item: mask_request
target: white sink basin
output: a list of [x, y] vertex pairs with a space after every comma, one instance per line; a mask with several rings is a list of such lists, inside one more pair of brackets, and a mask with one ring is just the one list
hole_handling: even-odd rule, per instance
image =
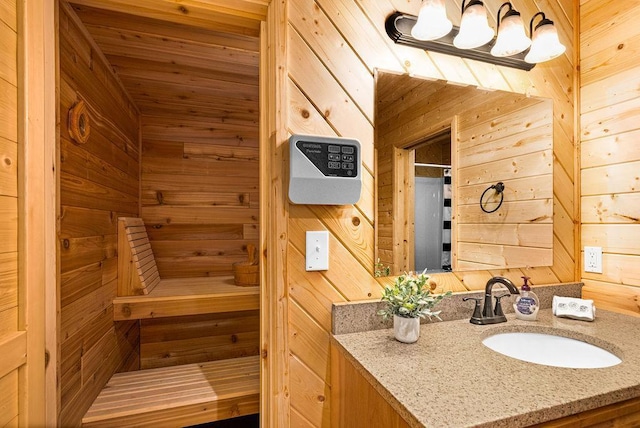
[[548, 366], [570, 368], [601, 368], [615, 366], [623, 361], [617, 356], [599, 347], [577, 340], [549, 334], [522, 332], [499, 333], [486, 338], [482, 343], [494, 351], [507, 356], [524, 361]]

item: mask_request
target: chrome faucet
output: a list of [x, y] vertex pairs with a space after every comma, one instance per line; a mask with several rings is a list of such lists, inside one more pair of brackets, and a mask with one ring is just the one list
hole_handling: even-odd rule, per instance
[[[517, 287], [508, 279], [503, 277], [492, 277], [487, 283], [485, 287], [484, 303], [482, 311], [480, 311], [480, 302], [482, 298], [467, 297], [462, 299], [465, 301], [470, 300], [475, 300], [476, 302], [473, 314], [470, 320], [471, 323], [479, 325], [483, 325], [499, 323], [507, 321], [502, 309], [500, 301], [502, 298], [510, 295], [519, 294]], [[496, 303], [494, 308], [492, 304], [492, 288], [497, 283], [505, 285], [511, 294], [504, 294], [499, 296], [495, 296]]]

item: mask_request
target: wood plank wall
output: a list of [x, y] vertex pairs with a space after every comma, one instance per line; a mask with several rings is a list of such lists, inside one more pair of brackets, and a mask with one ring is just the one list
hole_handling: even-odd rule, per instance
[[[141, 216], [145, 222], [161, 278], [232, 275], [232, 263], [247, 260], [247, 243], [259, 244], [258, 96], [259, 40], [257, 32], [259, 21], [237, 18], [248, 27], [236, 32], [216, 19], [216, 12], [235, 13], [228, 7], [241, 8], [237, 1], [222, 8], [213, 2], [184, 6], [189, 13], [175, 15], [172, 2], [138, 2], [134, 8], [129, 2], [80, 0], [73, 3], [73, 8], [113, 68], [141, 112], [142, 157], [141, 164]], [[258, 314], [237, 313], [174, 318], [170, 320], [146, 320], [141, 323], [141, 369], [222, 359], [258, 354]], [[267, 7], [250, 1], [244, 8], [247, 17]], [[229, 15], [227, 25], [235, 21]]]
[[259, 354], [259, 316], [258, 311], [241, 311], [240, 312], [200, 315], [194, 316], [151, 319], [142, 320], [140, 328], [140, 369], [171, 366], [242, 357]]
[[640, 31], [634, 18], [640, 14], [640, 4], [636, 2], [612, 2], [604, 0], [580, 0], [581, 37], [580, 44], [580, 62], [581, 97], [580, 108], [581, 133], [581, 229], [583, 246], [600, 246], [603, 251], [603, 274], [585, 272], [582, 264], [583, 295], [596, 301], [598, 307], [635, 315], [640, 314], [640, 239], [640, 188], [638, 174], [640, 166], [640, 90], [640, 61]]
[[[454, 194], [456, 239], [455, 269], [492, 269], [503, 267], [550, 266], [553, 262], [553, 206], [552, 101], [533, 98], [521, 99], [509, 97], [508, 104], [493, 103], [484, 107], [480, 112], [467, 110], [458, 117], [457, 171]], [[505, 182], [504, 203], [495, 213], [487, 214], [480, 209], [479, 199], [483, 192], [498, 181]], [[491, 211], [497, 205], [489, 203], [486, 208]], [[489, 191], [485, 196], [486, 200], [494, 200]]]
[[[60, 351], [59, 382], [61, 405], [59, 422], [60, 426], [79, 426], [81, 418], [113, 372], [138, 368], [138, 350], [139, 328], [137, 322], [114, 323], [112, 300], [117, 290], [117, 216], [138, 216], [140, 162], [139, 141], [140, 115], [109, 66], [70, 8], [61, 1], [59, 41], [60, 63], [60, 190], [60, 323], [59, 340]], [[70, 139], [67, 125], [69, 108], [82, 99], [89, 108], [91, 134], [86, 144], [78, 144]]]
[[3, 356], [0, 365], [0, 426], [17, 426], [19, 409], [18, 361], [11, 350], [17, 345], [12, 341], [18, 333], [18, 153], [19, 149], [18, 138], [18, 60], [17, 56], [18, 40], [17, 10], [15, 0], [0, 2], [0, 352]]
[[[256, 34], [234, 34], [222, 32], [226, 26], [212, 23], [209, 29], [151, 18], [127, 5], [121, 8], [113, 2], [97, 2], [101, 8], [85, 6], [79, 0], [74, 9], [113, 67], [142, 113], [142, 217], [146, 224], [161, 278], [232, 275], [232, 263], [247, 260], [247, 243], [258, 245], [259, 184], [258, 151], [258, 97], [259, 39]], [[195, 5], [189, 12], [199, 13]]]
[[[288, 92], [287, 130], [292, 133], [306, 133], [355, 137], [363, 143], [364, 187], [361, 200], [354, 206], [289, 206], [287, 268], [288, 288], [284, 296], [288, 303], [270, 305], [270, 309], [288, 308], [288, 341], [283, 342], [284, 349], [271, 349], [269, 355], [289, 350], [289, 371], [278, 375], [288, 377], [290, 408], [290, 417], [291, 426], [329, 426], [329, 367], [330, 307], [332, 301], [358, 300], [380, 296], [380, 287], [373, 277], [374, 164], [373, 73], [376, 67], [401, 73], [408, 72], [422, 76], [552, 98], [554, 102], [554, 260], [552, 268], [532, 270], [538, 284], [575, 280], [574, 189], [575, 175], [573, 75], [573, 3], [568, 0], [550, 0], [538, 3], [558, 27], [561, 39], [568, 48], [565, 55], [528, 73], [394, 45], [385, 34], [384, 19], [395, 10], [417, 14], [420, 0], [312, 0], [288, 2], [287, 77], [282, 89]], [[330, 270], [323, 272], [305, 272], [304, 267], [305, 235], [306, 230], [330, 230]], [[468, 288], [479, 288], [495, 273], [518, 278], [523, 271], [467, 271], [454, 277]], [[534, 2], [521, 0], [512, 2], [527, 20], [538, 10]], [[456, 21], [459, 16], [460, 1], [448, 1], [450, 17]], [[500, 2], [486, 1], [490, 14], [494, 17]]]

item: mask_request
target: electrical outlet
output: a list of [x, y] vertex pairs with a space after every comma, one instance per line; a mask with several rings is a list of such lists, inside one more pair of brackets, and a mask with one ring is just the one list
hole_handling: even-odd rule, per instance
[[602, 273], [602, 247], [584, 246], [584, 268], [585, 272]]

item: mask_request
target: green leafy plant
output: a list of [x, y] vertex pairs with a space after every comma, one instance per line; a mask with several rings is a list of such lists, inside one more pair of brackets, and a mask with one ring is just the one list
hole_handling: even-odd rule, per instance
[[394, 284], [385, 286], [381, 300], [386, 302], [386, 308], [379, 310], [377, 314], [384, 317], [385, 319], [395, 315], [406, 318], [430, 318], [434, 317], [440, 320], [439, 315], [442, 311], [433, 311], [433, 309], [438, 303], [452, 294], [450, 290], [442, 294], [434, 294], [433, 291], [436, 287], [436, 283], [425, 274], [414, 274], [410, 273], [399, 276], [394, 282]]

